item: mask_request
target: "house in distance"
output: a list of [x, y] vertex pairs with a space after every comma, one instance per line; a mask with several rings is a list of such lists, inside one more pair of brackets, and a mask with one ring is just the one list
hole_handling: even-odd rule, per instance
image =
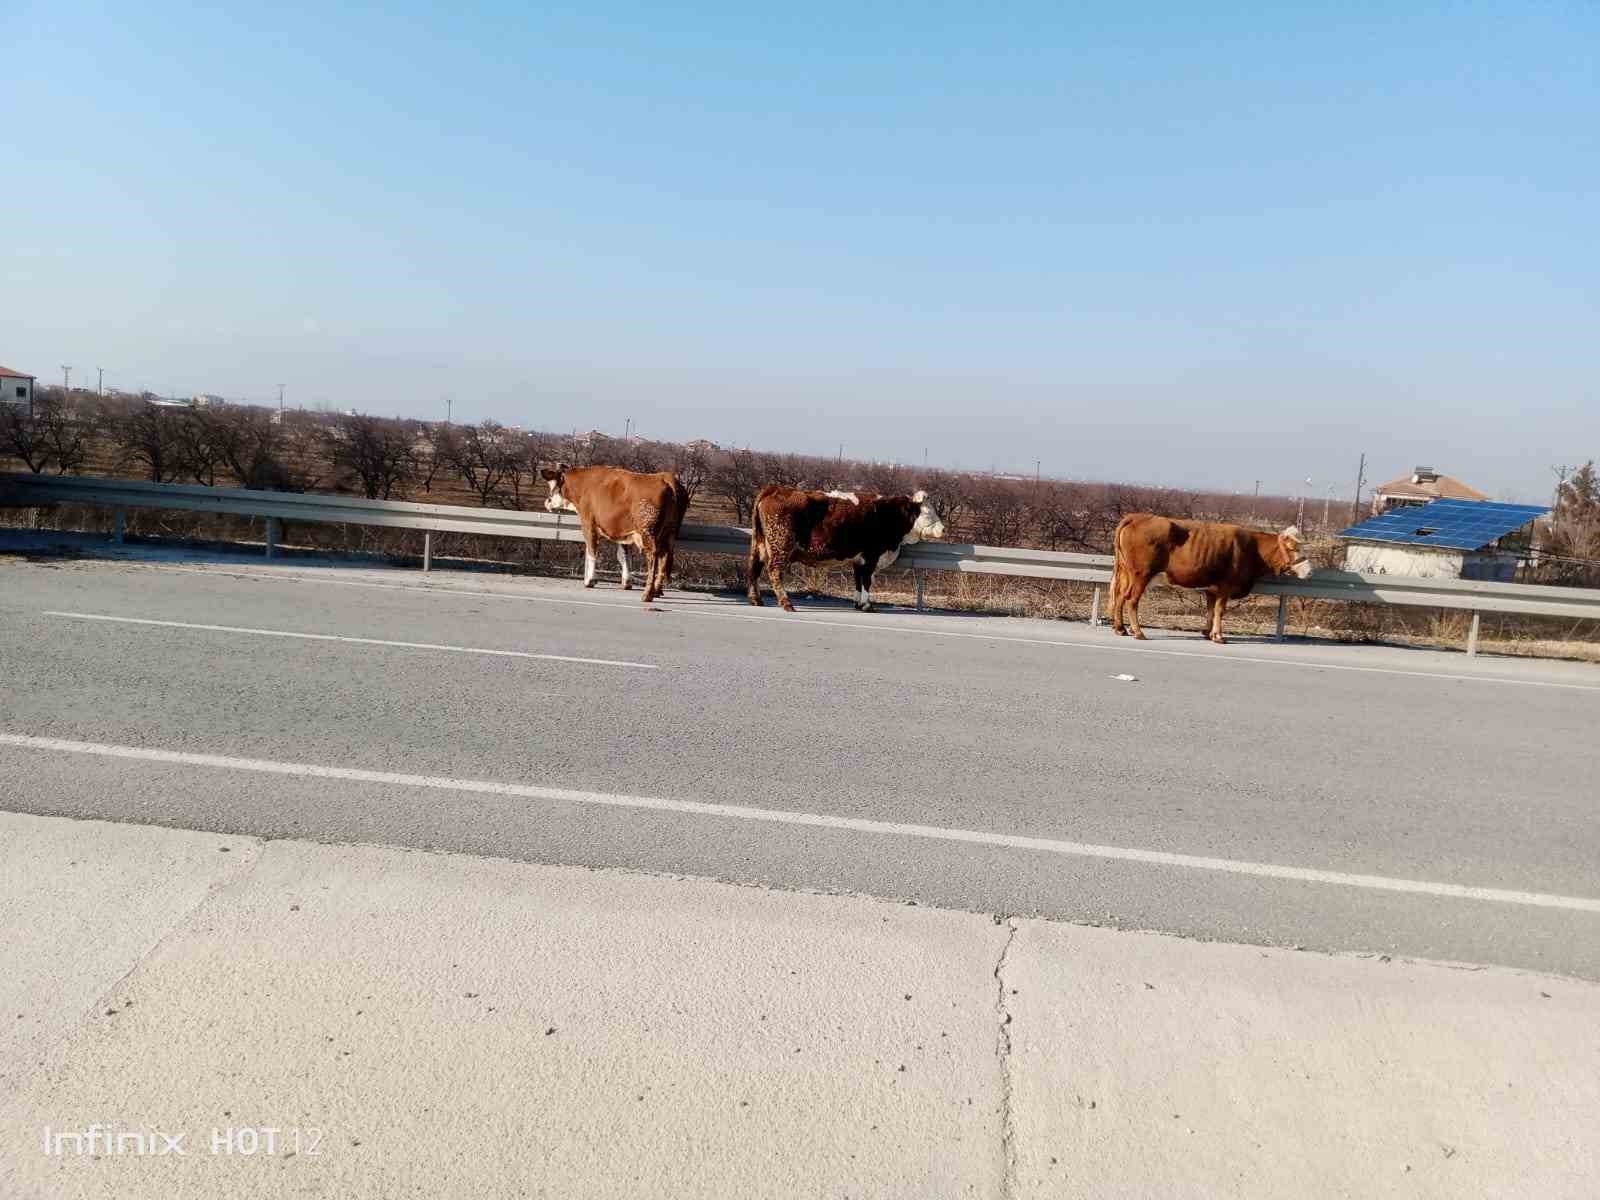
[[1374, 516], [1396, 507], [1419, 506], [1441, 499], [1476, 501], [1489, 501], [1489, 496], [1455, 478], [1425, 466], [1417, 466], [1409, 476], [1402, 477], [1374, 489], [1371, 511]]
[[31, 407], [35, 378], [32, 376], [0, 366], [0, 402], [22, 407]]

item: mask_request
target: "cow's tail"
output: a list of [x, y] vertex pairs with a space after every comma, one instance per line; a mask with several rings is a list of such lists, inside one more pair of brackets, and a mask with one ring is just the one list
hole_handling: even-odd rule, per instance
[[752, 522], [750, 546], [747, 563], [747, 590], [751, 597], [759, 597], [760, 581], [759, 577], [765, 550], [765, 537], [758, 496], [757, 502], [753, 503], [751, 515]]
[[672, 484], [676, 505], [676, 519], [673, 526], [673, 533], [675, 538], [679, 534], [689, 506], [689, 495], [683, 484], [674, 477]]
[[1125, 562], [1126, 551], [1124, 543], [1125, 532], [1132, 520], [1132, 514], [1122, 517], [1113, 531], [1113, 570], [1111, 584], [1111, 594], [1114, 616], [1116, 612], [1116, 600], [1125, 584], [1126, 567]]

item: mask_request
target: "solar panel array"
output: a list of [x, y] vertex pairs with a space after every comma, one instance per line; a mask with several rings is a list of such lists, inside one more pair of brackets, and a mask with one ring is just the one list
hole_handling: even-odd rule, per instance
[[1439, 499], [1425, 505], [1396, 508], [1342, 531], [1340, 537], [1383, 542], [1432, 546], [1464, 550], [1477, 550], [1520, 528], [1549, 511], [1546, 507], [1491, 502]]

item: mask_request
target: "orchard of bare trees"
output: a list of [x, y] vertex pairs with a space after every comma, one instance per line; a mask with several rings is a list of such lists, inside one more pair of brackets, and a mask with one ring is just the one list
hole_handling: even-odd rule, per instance
[[[529, 432], [491, 422], [452, 425], [356, 414], [225, 405], [192, 408], [131, 397], [42, 389], [33, 409], [0, 408], [0, 458], [27, 471], [113, 475], [153, 480], [291, 491], [340, 491], [378, 499], [423, 499], [438, 503], [526, 509], [542, 505], [541, 463], [610, 464], [637, 471], [674, 470], [689, 493], [694, 520], [748, 525], [757, 490], [768, 483], [889, 493], [926, 489], [954, 541], [1105, 553], [1118, 519], [1132, 511], [1154, 511], [1173, 516], [1279, 526], [1295, 519], [1294, 500], [1115, 483], [1034, 479], [714, 446], [702, 440], [688, 444]], [[1574, 583], [1591, 579], [1600, 555], [1600, 489], [1592, 462], [1568, 479], [1545, 545], [1549, 577]]]

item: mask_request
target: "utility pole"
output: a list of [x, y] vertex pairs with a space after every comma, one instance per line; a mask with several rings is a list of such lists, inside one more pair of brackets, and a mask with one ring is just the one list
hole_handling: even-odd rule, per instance
[[62, 365], [64, 377], [63, 392], [63, 399], [66, 400], [70, 393], [70, 376], [71, 366], [67, 365]]
[[[453, 404], [453, 397], [446, 395], [445, 400], [447, 410], [446, 421], [445, 423], [447, 427], [451, 424]], [[577, 432], [574, 429], [574, 438]]]
[[1036, 459], [1036, 488], [1038, 487], [1041, 481], [1041, 460]]
[[1359, 514], [1361, 495], [1364, 486], [1365, 476], [1365, 456], [1364, 451], [1361, 455], [1354, 499], [1352, 505], [1350, 520], [1352, 525], [1359, 523]]
[[97, 383], [97, 394], [103, 397], [103, 367], [96, 366], [98, 378]]
[[284, 401], [285, 386], [282, 382], [278, 384], [279, 395], [280, 425], [284, 419], [285, 413], [285, 399]]

